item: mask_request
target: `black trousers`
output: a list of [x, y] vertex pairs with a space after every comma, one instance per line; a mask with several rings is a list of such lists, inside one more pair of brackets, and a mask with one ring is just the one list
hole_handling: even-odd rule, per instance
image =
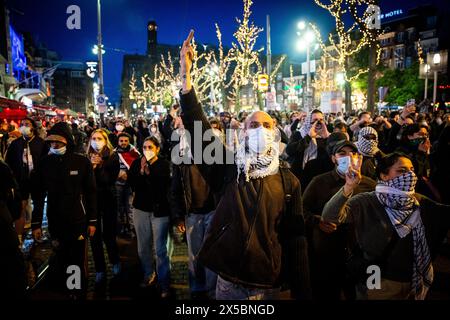
[[120, 262], [119, 252], [116, 240], [117, 230], [117, 214], [116, 205], [110, 202], [108, 206], [97, 216], [97, 223], [95, 235], [91, 239], [91, 247], [92, 249], [96, 272], [106, 272], [106, 266], [104, 254], [103, 243], [105, 243], [109, 260], [111, 264], [116, 264]]
[[[63, 291], [69, 294], [81, 295], [87, 293], [87, 272], [86, 267], [87, 245], [85, 237], [87, 235], [83, 234], [76, 238], [67, 239], [57, 238], [53, 240], [55, 254], [50, 261], [49, 271], [51, 280], [53, 284], [58, 290]], [[74, 283], [73, 277], [77, 275], [78, 270], [80, 271], [80, 278], [81, 288], [73, 288], [69, 285]], [[76, 271], [73, 266], [80, 268]]]

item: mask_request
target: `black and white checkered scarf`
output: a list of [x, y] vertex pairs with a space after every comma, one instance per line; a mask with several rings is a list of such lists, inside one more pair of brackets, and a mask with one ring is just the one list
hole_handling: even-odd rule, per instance
[[424, 300], [429, 289], [433, 281], [434, 275], [429, 248], [426, 239], [424, 226], [420, 214], [419, 204], [414, 195], [415, 186], [419, 178], [411, 171], [388, 181], [378, 181], [376, 188], [376, 195], [379, 200], [384, 206], [389, 218], [400, 238], [404, 238], [411, 232], [413, 233], [414, 255], [412, 286], [415, 292], [415, 300]]
[[279, 157], [278, 142], [274, 142], [263, 155], [258, 155], [249, 150], [249, 149], [245, 142], [242, 139], [237, 149], [235, 160], [237, 167], [238, 173], [237, 180], [239, 181], [240, 174], [244, 174], [245, 178], [247, 182], [251, 179], [263, 178], [270, 175], [274, 174], [278, 171], [279, 165]]
[[[359, 131], [358, 140], [355, 144], [357, 146], [359, 153], [360, 153], [364, 156], [368, 157], [372, 157], [379, 151], [378, 146], [378, 134], [376, 130], [374, 128], [370, 127], [364, 127]], [[364, 136], [369, 134], [373, 134], [377, 137], [376, 140], [368, 140], [364, 138]]]

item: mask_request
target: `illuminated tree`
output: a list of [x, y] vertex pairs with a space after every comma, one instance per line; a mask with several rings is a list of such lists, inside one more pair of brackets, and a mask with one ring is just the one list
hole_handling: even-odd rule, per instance
[[250, 17], [252, 13], [250, 9], [253, 2], [250, 0], [243, 0], [244, 6], [243, 15], [242, 19], [236, 18], [238, 24], [238, 28], [233, 35], [237, 42], [232, 42], [232, 48], [229, 52], [229, 61], [233, 63], [234, 67], [232, 75], [232, 89], [229, 96], [230, 100], [234, 101], [238, 112], [240, 108], [239, 100], [241, 88], [248, 85], [252, 85], [255, 93], [257, 87], [258, 75], [262, 73], [262, 66], [259, 59], [259, 53], [264, 49], [256, 50], [254, 49], [258, 36], [264, 29], [255, 26], [253, 21], [250, 22]]
[[[371, 66], [364, 68], [360, 68], [356, 70], [350, 70], [351, 60], [359, 53], [366, 48], [375, 46], [376, 52], [376, 64], [378, 64], [381, 52], [381, 50], [377, 40], [379, 35], [379, 31], [375, 29], [370, 29], [366, 23], [373, 13], [368, 10], [369, 6], [376, 4], [377, 0], [329, 0], [329, 4], [325, 4], [319, 0], [314, 0], [316, 4], [330, 13], [335, 20], [336, 28], [336, 32], [328, 34], [328, 44], [325, 44], [318, 29], [315, 25], [311, 25], [315, 32], [320, 46], [325, 56], [329, 59], [337, 63], [343, 73], [346, 84], [346, 100], [347, 110], [351, 110], [351, 88], [350, 83], [358, 78], [363, 74], [369, 72]], [[352, 21], [351, 25], [346, 26], [345, 21]], [[355, 39], [356, 34], [359, 38]]]

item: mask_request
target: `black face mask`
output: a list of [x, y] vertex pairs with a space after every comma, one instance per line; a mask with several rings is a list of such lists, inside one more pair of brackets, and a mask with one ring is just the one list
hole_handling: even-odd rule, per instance
[[418, 151], [419, 144], [420, 145], [423, 141], [423, 139], [419, 138], [417, 139], [409, 140], [407, 144], [407, 148], [409, 151], [414, 153]]

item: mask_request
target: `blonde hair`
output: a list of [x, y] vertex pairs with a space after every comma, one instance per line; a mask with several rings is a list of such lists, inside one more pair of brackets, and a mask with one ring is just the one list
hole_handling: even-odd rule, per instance
[[101, 150], [101, 154], [102, 156], [106, 155], [105, 152], [107, 149], [108, 155], [112, 154], [114, 149], [108, 137], [108, 135], [107, 131], [101, 128], [97, 129], [92, 132], [90, 137], [87, 150], [87, 154], [89, 155], [93, 153], [99, 153], [94, 149], [92, 148], [91, 144], [92, 138], [94, 134], [98, 133], [104, 138], [106, 142], [105, 147]]

